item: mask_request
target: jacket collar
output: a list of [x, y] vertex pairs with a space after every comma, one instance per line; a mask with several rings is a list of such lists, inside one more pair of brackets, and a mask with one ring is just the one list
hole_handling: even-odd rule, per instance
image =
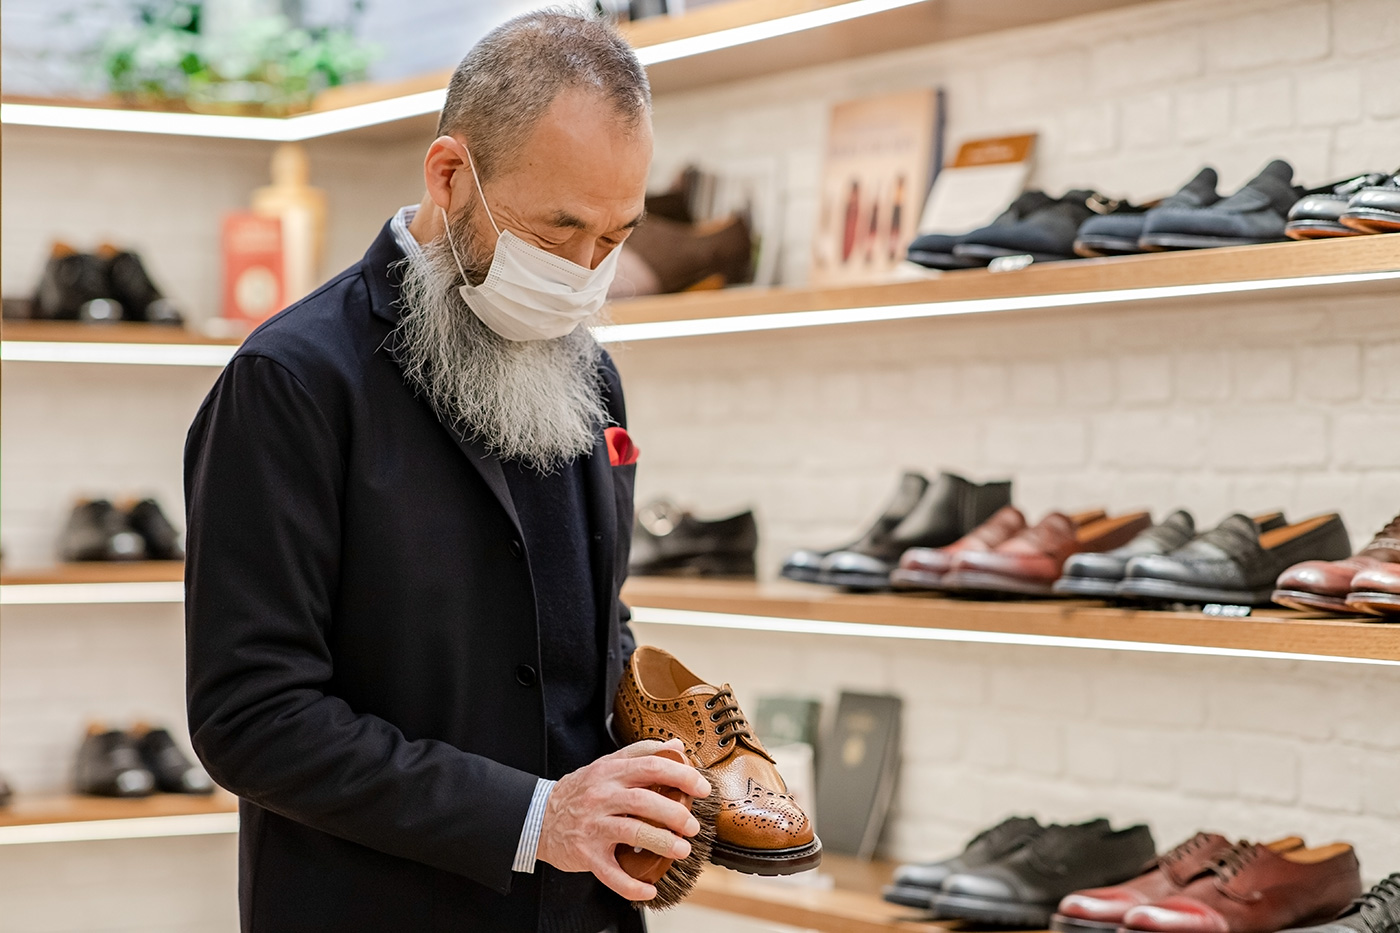
[[398, 279], [391, 266], [405, 258], [396, 242], [390, 226], [390, 222], [386, 222], [362, 260], [365, 278], [369, 289], [371, 313], [395, 326], [400, 318]]

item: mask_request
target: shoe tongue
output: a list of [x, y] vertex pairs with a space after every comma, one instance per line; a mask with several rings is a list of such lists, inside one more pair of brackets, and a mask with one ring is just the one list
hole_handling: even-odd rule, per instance
[[1216, 189], [1218, 185], [1218, 174], [1214, 168], [1208, 166], [1202, 168], [1195, 177], [1184, 185], [1177, 193], [1165, 200], [1192, 206], [1208, 206], [1218, 200]]

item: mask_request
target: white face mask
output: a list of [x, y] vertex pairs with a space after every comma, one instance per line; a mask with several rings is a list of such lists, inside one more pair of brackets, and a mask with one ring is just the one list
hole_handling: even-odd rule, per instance
[[[477, 287], [467, 281], [458, 289], [464, 301], [489, 328], [505, 339], [519, 341], [554, 339], [566, 336], [602, 308], [617, 268], [621, 247], [614, 248], [596, 269], [589, 269], [534, 246], [496, 225], [468, 152], [468, 159], [483, 207], [498, 236], [490, 269], [484, 281]], [[452, 240], [451, 223], [442, 210], [451, 251], [465, 282], [467, 278]]]

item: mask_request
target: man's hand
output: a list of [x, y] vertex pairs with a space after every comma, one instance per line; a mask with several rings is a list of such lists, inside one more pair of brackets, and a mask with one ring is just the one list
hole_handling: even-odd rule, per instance
[[663, 744], [654, 740], [639, 741], [562, 777], [552, 789], [545, 810], [536, 858], [566, 872], [590, 871], [609, 888], [631, 901], [648, 901], [656, 895], [655, 887], [630, 877], [619, 866], [613, 852], [618, 843], [641, 848], [667, 858], [682, 859], [690, 855], [690, 843], [684, 838], [696, 835], [700, 825], [687, 808], [649, 789], [654, 785], [676, 788], [694, 798], [708, 797], [711, 787], [695, 768], [653, 754], [664, 746], [684, 753], [684, 745], [677, 738]]

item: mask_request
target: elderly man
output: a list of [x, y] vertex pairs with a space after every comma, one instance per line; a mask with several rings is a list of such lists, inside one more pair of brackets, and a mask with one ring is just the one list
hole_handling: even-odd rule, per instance
[[633, 640], [618, 592], [627, 565], [635, 462], [617, 372], [584, 325], [599, 311], [624, 240], [640, 220], [652, 145], [647, 77], [630, 49], [606, 24], [552, 11], [515, 18], [483, 39], [457, 68], [424, 170], [427, 196], [388, 222], [362, 261], [258, 330], [231, 361], [193, 422], [186, 453], [189, 548], [187, 572], [188, 702], [193, 744], [214, 778], [241, 797], [240, 904], [244, 931], [378, 931], [641, 930], [642, 918], [628, 902], [649, 900], [655, 889], [624, 874], [613, 855], [619, 843], [683, 858], [698, 824], [686, 808], [649, 789], [659, 784], [704, 797], [710, 788], [695, 769], [650, 755], [659, 742], [616, 750], [606, 718]]

